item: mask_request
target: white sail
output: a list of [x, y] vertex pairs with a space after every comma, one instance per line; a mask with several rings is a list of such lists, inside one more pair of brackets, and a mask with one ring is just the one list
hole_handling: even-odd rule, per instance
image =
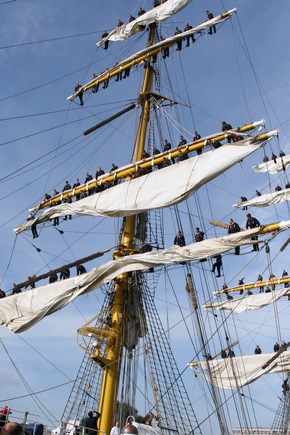
[[283, 288], [283, 289], [266, 293], [260, 293], [256, 295], [245, 295], [244, 297], [235, 299], [229, 301], [225, 301], [217, 302], [205, 305], [203, 307], [209, 310], [221, 310], [230, 311], [239, 314], [246, 311], [253, 310], [257, 310], [262, 308], [273, 303], [278, 300], [284, 296], [290, 295], [290, 288]]
[[45, 222], [58, 216], [73, 215], [101, 216], [112, 217], [121, 217], [161, 208], [165, 208], [176, 204], [188, 198], [207, 182], [213, 179], [258, 149], [262, 144], [251, 144], [251, 138], [246, 140], [230, 144], [226, 144], [219, 148], [191, 158], [131, 180], [122, 183], [73, 203], [66, 203], [46, 209], [33, 220], [28, 221], [14, 231], [18, 233], [28, 229], [33, 225]]
[[[213, 360], [199, 363], [199, 365], [204, 371], [199, 373], [210, 382], [222, 389], [235, 389], [246, 385], [252, 382], [264, 374], [284, 372], [290, 371], [290, 351], [285, 351], [275, 358], [274, 359], [275, 353], [268, 353], [264, 354], [229, 358], [218, 360]], [[210, 375], [206, 373], [209, 368], [210, 372]]]
[[236, 204], [234, 204], [234, 207], [236, 207], [240, 208], [245, 206], [262, 207], [260, 208], [265, 207], [282, 203], [290, 200], [290, 189], [286, 189], [279, 191], [262, 195], [243, 202], [240, 202]]
[[277, 157], [276, 162], [273, 160], [266, 162], [260, 164], [253, 167], [253, 171], [256, 172], [267, 172], [271, 174], [275, 174], [283, 170], [289, 166], [290, 164], [290, 156], [289, 154], [280, 158], [282, 157]]
[[[35, 324], [46, 316], [60, 309], [79, 296], [95, 289], [112, 280], [122, 273], [132, 271], [145, 270], [153, 267], [201, 259], [213, 256], [230, 250], [237, 246], [252, 244], [251, 238], [259, 233], [260, 227], [207, 240], [197, 243], [190, 244], [184, 247], [174, 246], [165, 250], [152, 251], [144, 254], [137, 254], [125, 256], [116, 260], [110, 261], [80, 276], [71, 278], [51, 284], [40, 287], [0, 299], [0, 324], [6, 326], [13, 332], [22, 332]], [[290, 221], [279, 222], [281, 229], [290, 227]]]
[[97, 45], [100, 45], [106, 41], [106, 40], [117, 41], [128, 39], [131, 36], [140, 31], [140, 26], [145, 26], [157, 21], [162, 21], [167, 19], [171, 16], [177, 13], [187, 6], [192, 0], [168, 0], [168, 1], [150, 10], [126, 25], [125, 24], [119, 27], [116, 27], [107, 37], [102, 39]]

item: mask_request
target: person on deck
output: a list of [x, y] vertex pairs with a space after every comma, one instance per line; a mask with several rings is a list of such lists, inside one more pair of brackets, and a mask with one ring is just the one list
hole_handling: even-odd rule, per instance
[[275, 188], [276, 193], [277, 192], [282, 190], [282, 187], [279, 185], [278, 184]]
[[276, 342], [273, 349], [275, 351], [273, 352], [278, 352], [280, 348], [280, 346], [278, 342]]
[[[260, 226], [260, 222], [254, 217], [253, 218], [249, 212], [246, 216], [247, 217], [246, 228], [246, 229], [251, 228], [249, 229], [253, 229]], [[259, 248], [258, 243], [255, 243], [254, 242], [252, 251], [259, 251]], [[258, 236], [253, 236], [252, 235], [251, 240], [258, 240]]]
[[83, 98], [83, 91], [79, 91], [81, 92], [78, 91], [82, 88], [82, 84], [81, 86], [77, 81], [75, 88], [75, 92], [79, 92], [78, 95], [80, 101], [80, 105], [82, 106], [84, 105]]
[[[207, 16], [207, 20], [206, 21], [210, 20], [214, 18], [212, 13], [207, 10], [205, 12]], [[212, 31], [214, 31], [215, 34], [216, 32], [216, 26], [214, 25], [211, 27], [209, 27], [209, 31], [208, 34], [212, 35]]]
[[98, 411], [94, 417], [94, 411], [89, 411], [88, 413], [88, 417], [84, 419], [85, 429], [85, 434], [88, 435], [97, 435], [98, 428], [97, 426], [97, 422], [101, 414]]
[[118, 22], [117, 27], [120, 27], [124, 25], [124, 22], [121, 21], [121, 19], [118, 19]]
[[[183, 50], [182, 49], [182, 39], [181, 39], [177, 41], [177, 46], [176, 50], [179, 51]], [[177, 27], [176, 26], [174, 35], [178, 35], [182, 33], [182, 31]]]
[[4, 435], [21, 435], [23, 434], [23, 430], [21, 425], [19, 423], [13, 422], [8, 422], [2, 427], [1, 434]]
[[213, 265], [212, 271], [214, 274], [215, 270], [216, 269], [217, 269], [217, 273], [218, 273], [216, 277], [221, 277], [222, 258], [223, 257], [219, 254], [216, 256], [213, 257], [217, 260], [216, 261]]
[[178, 245], [178, 246], [182, 247], [186, 245], [184, 236], [182, 235], [181, 231], [178, 231], [177, 235], [175, 237], [174, 241], [174, 245]]
[[111, 429], [110, 434], [111, 435], [120, 435], [120, 422], [118, 421], [116, 421], [115, 426]]
[[[228, 234], [232, 234], [235, 233], [240, 232], [240, 227], [238, 223], [234, 222], [232, 218], [229, 219]], [[235, 249], [235, 255], [239, 255], [240, 253], [240, 246], [236, 246]]]
[[135, 20], [136, 18], [132, 15], [130, 13], [129, 18], [128, 23], [129, 21], [129, 23]]
[[[190, 38], [194, 44], [195, 41], [194, 34], [193, 34], [186, 36], [187, 44], [186, 42], [186, 47], [189, 47], [190, 45]], [[191, 30], [193, 27], [189, 25], [189, 24], [187, 21], [184, 29], [184, 32]]]
[[261, 196], [261, 192], [257, 190], [256, 189], [256, 194], [259, 198]]
[[0, 299], [6, 297], [6, 295], [5, 290], [4, 292], [1, 288], [0, 291]]

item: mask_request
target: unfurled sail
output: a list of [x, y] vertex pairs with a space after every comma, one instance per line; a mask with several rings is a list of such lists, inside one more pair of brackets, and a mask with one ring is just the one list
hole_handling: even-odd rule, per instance
[[286, 189], [278, 191], [277, 191], [259, 196], [243, 202], [240, 202], [236, 204], [234, 204], [234, 207], [242, 207], [246, 206], [261, 207], [267, 207], [267, 206], [279, 204], [290, 200], [290, 189]]
[[106, 37], [101, 40], [97, 45], [100, 45], [106, 41], [106, 40], [117, 41], [128, 39], [128, 38], [141, 30], [144, 30], [144, 26], [145, 26], [157, 21], [162, 21], [167, 19], [171, 16], [177, 13], [187, 6], [192, 0], [169, 0], [143, 14], [127, 24], [117, 27]]
[[60, 309], [77, 297], [93, 290], [112, 280], [122, 273], [148, 269], [159, 266], [201, 259], [213, 256], [230, 250], [237, 246], [246, 245], [252, 243], [251, 237], [255, 236], [264, 232], [272, 231], [272, 228], [281, 229], [290, 228], [290, 221], [286, 221], [274, 224], [270, 224], [268, 228], [263, 229], [257, 228], [223, 236], [188, 245], [184, 247], [174, 246], [165, 250], [152, 251], [144, 254], [127, 255], [116, 260], [110, 261], [78, 277], [68, 279], [40, 287], [0, 299], [0, 324], [6, 326], [13, 332], [22, 332], [30, 327], [46, 316]]
[[254, 310], [258, 310], [268, 305], [272, 304], [284, 296], [290, 295], [290, 288], [283, 288], [282, 290], [272, 291], [268, 293], [262, 293], [255, 295], [245, 295], [244, 297], [231, 300], [223, 301], [207, 304], [203, 307], [210, 310], [221, 310], [230, 311], [239, 314], [246, 311]]
[[33, 225], [45, 222], [58, 216], [75, 215], [122, 217], [155, 209], [169, 207], [187, 199], [202, 186], [254, 152], [260, 148], [261, 144], [251, 144], [252, 138], [231, 144], [226, 144], [219, 148], [191, 158], [127, 181], [73, 203], [66, 203], [51, 207], [43, 212], [33, 220], [28, 221], [20, 227], [15, 229], [16, 233], [29, 229]]
[[[213, 360], [199, 363], [198, 365], [204, 370], [199, 372], [199, 373], [210, 382], [222, 389], [234, 389], [242, 387], [254, 381], [265, 374], [284, 372], [290, 371], [290, 351], [285, 351], [275, 357], [275, 353], [270, 353], [239, 357], [234, 357], [218, 360]], [[207, 370], [210, 370], [210, 374], [207, 374]]]
[[262, 163], [253, 167], [253, 171], [256, 172], [267, 172], [271, 174], [275, 174], [282, 171], [290, 165], [290, 155], [286, 155], [282, 157], [278, 157], [274, 160]]

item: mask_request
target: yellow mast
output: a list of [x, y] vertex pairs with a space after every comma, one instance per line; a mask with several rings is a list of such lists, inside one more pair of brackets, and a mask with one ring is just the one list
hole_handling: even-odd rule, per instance
[[[97, 352], [93, 359], [102, 365], [104, 372], [98, 412], [102, 413], [98, 424], [100, 432], [109, 434], [113, 420], [113, 416], [117, 399], [118, 387], [117, 388], [119, 374], [118, 371], [119, 362], [122, 357], [123, 349], [121, 333], [124, 319], [124, 307], [126, 302], [128, 285], [128, 274], [124, 273], [116, 278], [115, 289], [115, 294], [112, 312], [112, 321], [105, 358], [99, 358]], [[142, 112], [135, 144], [133, 160], [135, 162], [141, 159], [145, 144], [147, 126], [149, 118], [150, 106], [150, 92], [152, 88], [153, 74], [153, 70], [149, 62], [146, 65], [142, 90], [139, 97], [142, 108]], [[125, 219], [124, 228], [121, 237], [121, 248], [126, 252], [132, 252], [133, 247], [133, 239], [135, 232], [136, 216], [130, 216]], [[152, 45], [154, 40], [154, 32], [155, 26], [150, 25], [149, 44]], [[117, 250], [114, 255], [114, 259], [122, 256], [121, 250]]]

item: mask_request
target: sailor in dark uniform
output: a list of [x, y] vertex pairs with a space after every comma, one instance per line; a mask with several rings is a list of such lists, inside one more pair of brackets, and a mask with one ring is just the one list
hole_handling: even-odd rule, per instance
[[[207, 14], [208, 20], [210, 20], [214, 18], [212, 13], [207, 10], [204, 12]], [[215, 34], [216, 32], [216, 27], [214, 24], [213, 26], [209, 28], [209, 32], [207, 32], [211, 35], [212, 34], [212, 30], [213, 30]]]
[[[83, 91], [81, 91], [78, 93], [78, 96], [80, 101], [80, 105], [82, 106], [84, 105], [83, 98]], [[81, 90], [82, 85], [80, 85], [77, 81], [75, 88], [75, 92], [78, 92], [79, 90], [80, 88]]]
[[[187, 44], [186, 42], [186, 47], [189, 47], [190, 45], [190, 38], [194, 44], [195, 41], [194, 36], [193, 34], [186, 36]], [[184, 32], [191, 30], [193, 27], [189, 25], [189, 24], [187, 21], [184, 29]]]
[[[250, 216], [252, 215], [248, 213], [246, 216], [247, 217], [246, 228], [247, 230], [248, 228], [252, 229], [260, 226], [260, 222], [254, 217]], [[258, 243], [254, 243], [253, 246], [253, 250], [251, 251], [259, 251], [259, 248]], [[254, 236], [250, 238], [252, 239], [250, 240], [258, 240], [258, 236]]]
[[[106, 49], [107, 51], [109, 44], [109, 40], [107, 39], [104, 43], [104, 49]], [[106, 31], [102, 34], [102, 38], [106, 38], [108, 35], [107, 31], [105, 30]]]
[[[181, 39], [177, 41], [177, 46], [176, 50], [179, 51], [183, 50], [182, 49], [182, 39]], [[180, 29], [177, 27], [176, 26], [174, 35], [177, 35], [182, 33]]]
[[[232, 234], [235, 233], [240, 232], [240, 227], [237, 223], [232, 220], [234, 219], [229, 219], [228, 234]], [[240, 246], [236, 246], [238, 247], [235, 247], [235, 255], [239, 255], [240, 253]]]

